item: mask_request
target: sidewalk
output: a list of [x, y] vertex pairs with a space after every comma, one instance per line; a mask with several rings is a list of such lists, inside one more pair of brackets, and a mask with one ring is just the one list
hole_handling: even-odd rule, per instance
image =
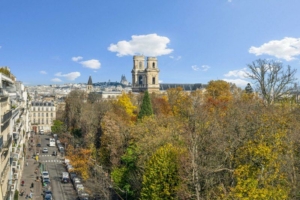
[[[30, 193], [30, 189], [32, 189], [33, 195], [33, 200], [41, 200], [43, 199], [42, 192], [43, 192], [42, 189], [41, 180], [39, 177], [39, 181], [36, 181], [36, 177], [38, 176], [40, 177], [40, 171], [38, 168], [37, 172], [37, 174], [35, 174], [35, 169], [39, 167], [38, 166], [39, 164], [32, 158], [33, 150], [32, 151], [28, 151], [28, 146], [27, 144], [26, 157], [24, 162], [24, 166], [20, 181], [20, 185], [23, 180], [25, 182], [24, 186], [20, 186], [19, 188], [20, 188], [19, 192], [21, 192], [21, 190], [24, 190], [24, 195], [19, 197], [20, 200], [24, 200], [27, 194], [29, 195]], [[30, 188], [32, 183], [34, 184], [34, 188]], [[28, 162], [28, 166], [26, 166], [26, 162]], [[29, 155], [29, 159], [28, 160], [27, 155]], [[31, 141], [30, 138], [29, 141]]]

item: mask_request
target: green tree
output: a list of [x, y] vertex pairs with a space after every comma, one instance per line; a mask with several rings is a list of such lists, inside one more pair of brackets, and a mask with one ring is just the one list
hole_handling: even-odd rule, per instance
[[245, 88], [245, 92], [249, 94], [253, 93], [253, 90], [250, 84], [249, 82]]
[[157, 150], [149, 160], [146, 165], [145, 171], [143, 177], [141, 196], [141, 199], [154, 200], [162, 199], [167, 200], [176, 199], [176, 194], [180, 184], [179, 169], [179, 164], [178, 160], [180, 153], [180, 149], [175, 147], [170, 144], [166, 144]]
[[54, 120], [53, 122], [53, 126], [51, 126], [51, 131], [54, 133], [59, 133], [63, 132], [64, 124], [62, 121], [58, 120]]
[[153, 115], [153, 111], [152, 107], [151, 102], [148, 91], [146, 91], [144, 95], [143, 101], [141, 107], [140, 111], [138, 115], [138, 119], [141, 119], [146, 116], [150, 116]]

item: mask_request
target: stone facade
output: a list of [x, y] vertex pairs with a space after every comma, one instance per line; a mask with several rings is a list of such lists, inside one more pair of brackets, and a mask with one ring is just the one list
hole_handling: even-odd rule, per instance
[[143, 56], [134, 56], [133, 59], [133, 68], [131, 72], [132, 74], [132, 91], [135, 92], [142, 92], [147, 91], [150, 93], [155, 92], [159, 92], [159, 75], [158, 62], [156, 57], [148, 57], [147, 60], [147, 64], [145, 67], [145, 57]]

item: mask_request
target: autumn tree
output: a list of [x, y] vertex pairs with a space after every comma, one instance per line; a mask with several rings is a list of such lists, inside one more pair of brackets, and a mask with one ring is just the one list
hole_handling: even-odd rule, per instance
[[179, 167], [178, 157], [180, 156], [181, 150], [177, 148], [170, 144], [167, 144], [157, 150], [147, 163], [143, 177], [142, 189], [141, 194], [141, 199], [153, 200], [160, 199], [176, 199], [176, 192], [180, 186], [179, 171], [178, 173]]
[[146, 116], [150, 116], [153, 115], [153, 112], [151, 103], [148, 91], [145, 91], [141, 107], [138, 115], [138, 119], [141, 119]]
[[272, 104], [277, 100], [289, 94], [292, 89], [292, 85], [296, 80], [295, 75], [297, 71], [296, 69], [292, 69], [289, 65], [285, 69], [284, 65], [280, 62], [271, 60], [271, 61], [264, 59], [265, 60], [259, 59], [247, 65], [250, 70], [249, 74], [247, 72], [247, 77], [253, 80], [257, 86], [257, 90], [265, 102], [266, 106]]
[[118, 114], [118, 115], [123, 117], [124, 120], [133, 121], [135, 120], [136, 115], [135, 110], [136, 112], [136, 106], [133, 105], [130, 98], [128, 94], [123, 93], [122, 95], [118, 97], [116, 101], [113, 103], [114, 107], [114, 112]]

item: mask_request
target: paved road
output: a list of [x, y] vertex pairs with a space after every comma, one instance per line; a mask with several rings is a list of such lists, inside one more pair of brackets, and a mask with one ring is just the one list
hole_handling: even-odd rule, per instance
[[[39, 139], [41, 143], [39, 162], [41, 162], [49, 172], [51, 183], [51, 191], [53, 192], [53, 196], [55, 200], [74, 200], [78, 197], [77, 196], [73, 187], [71, 183], [61, 183], [61, 173], [67, 170], [64, 168], [62, 160], [63, 161], [60, 156], [52, 156], [52, 153], [54, 150], [57, 151], [57, 147], [50, 147], [48, 146], [49, 142], [49, 137], [51, 137], [51, 135], [39, 135]], [[48, 153], [42, 153], [42, 149], [45, 147], [49, 148], [48, 149]]]

